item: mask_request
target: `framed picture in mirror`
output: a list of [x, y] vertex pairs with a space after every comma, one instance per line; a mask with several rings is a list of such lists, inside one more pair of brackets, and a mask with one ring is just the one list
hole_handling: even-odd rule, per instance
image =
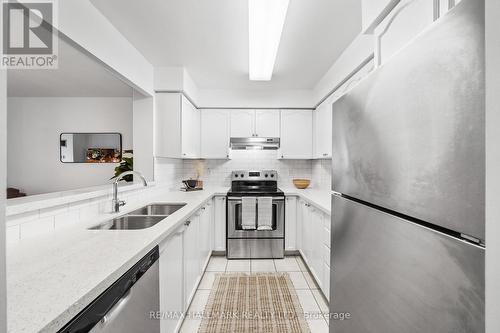
[[63, 163], [120, 163], [122, 156], [122, 138], [121, 133], [60, 133], [60, 161]]

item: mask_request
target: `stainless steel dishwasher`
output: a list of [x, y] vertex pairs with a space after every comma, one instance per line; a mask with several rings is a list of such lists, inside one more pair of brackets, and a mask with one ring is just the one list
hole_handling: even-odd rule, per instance
[[153, 333], [160, 332], [160, 320], [154, 318], [154, 314], [159, 311], [159, 249], [155, 247], [129, 270], [58, 332], [73, 333], [81, 333], [85, 332], [100, 333], [131, 333], [144, 332]]

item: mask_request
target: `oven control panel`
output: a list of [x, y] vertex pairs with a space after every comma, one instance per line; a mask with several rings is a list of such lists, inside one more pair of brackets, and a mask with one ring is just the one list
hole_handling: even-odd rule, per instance
[[247, 180], [256, 181], [277, 181], [278, 176], [277, 171], [273, 170], [250, 171], [244, 170], [238, 170], [232, 172], [231, 179], [233, 181], [243, 181]]

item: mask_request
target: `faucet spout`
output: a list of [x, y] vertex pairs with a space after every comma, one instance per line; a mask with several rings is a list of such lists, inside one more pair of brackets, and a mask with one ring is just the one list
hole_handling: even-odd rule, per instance
[[147, 187], [148, 185], [146, 180], [144, 176], [140, 173], [136, 171], [128, 171], [123, 173], [116, 177], [115, 181], [113, 183], [113, 198], [112, 202], [113, 212], [116, 213], [120, 211], [120, 207], [125, 205], [127, 203], [124, 201], [122, 201], [118, 199], [118, 182], [128, 175], [136, 175], [140, 177], [144, 186]]

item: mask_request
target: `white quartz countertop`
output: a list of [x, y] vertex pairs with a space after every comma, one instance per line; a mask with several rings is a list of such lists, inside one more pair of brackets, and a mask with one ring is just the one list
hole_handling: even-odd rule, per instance
[[282, 186], [281, 190], [284, 191], [285, 195], [290, 196], [294, 195], [302, 197], [304, 200], [308, 201], [316, 207], [321, 209], [325, 214], [331, 215], [331, 191], [311, 188], [312, 189], [299, 189], [291, 187], [289, 188], [283, 188]]
[[[184, 207], [151, 228], [139, 230], [88, 230], [87, 228], [113, 218], [119, 214], [106, 214], [86, 223], [81, 223], [74, 227], [60, 230], [47, 235], [10, 245], [7, 249], [8, 332], [54, 332], [62, 327], [154, 247], [165, 239], [208, 200], [216, 195], [225, 195], [228, 188], [213, 188], [195, 192], [166, 192], [141, 203], [122, 209], [121, 215], [152, 202], [187, 203]], [[312, 189], [300, 190], [293, 188], [284, 188], [285, 195], [299, 196], [330, 214], [330, 192]]]
[[215, 195], [226, 195], [227, 187], [193, 192], [166, 192], [143, 203], [122, 208], [122, 214], [151, 202], [186, 203], [187, 205], [157, 224], [150, 228], [139, 230], [87, 230], [87, 228], [114, 217], [117, 214], [108, 214], [90, 222], [33, 239], [22, 241], [7, 248], [7, 289], [8, 311], [8, 332], [16, 333], [27, 332], [55, 332], [63, 326], [152, 249], [176, 229], [208, 200]]

